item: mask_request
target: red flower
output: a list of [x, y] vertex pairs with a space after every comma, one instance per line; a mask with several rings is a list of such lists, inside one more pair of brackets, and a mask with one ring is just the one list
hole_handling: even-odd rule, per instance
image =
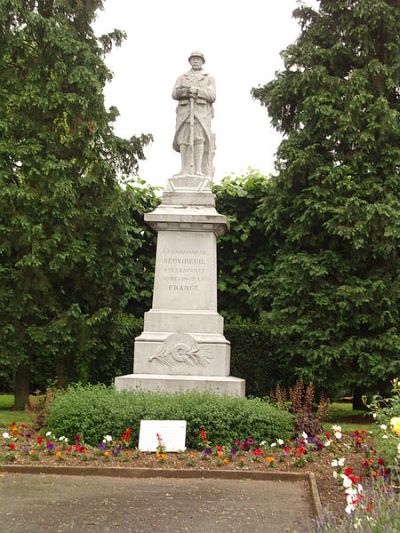
[[361, 436], [360, 435], [360, 433], [358, 429], [354, 430], [354, 435], [357, 437]]
[[283, 453], [287, 455], [288, 454], [289, 454], [291, 449], [290, 446], [285, 446], [283, 449]]
[[132, 429], [131, 428], [127, 428], [125, 432], [122, 434], [121, 439], [123, 442], [128, 443], [130, 442]]
[[378, 465], [383, 465], [384, 463], [384, 459], [382, 458], [378, 458]]
[[328, 440], [332, 439], [331, 438], [331, 433], [330, 432], [326, 432], [325, 435]]
[[261, 448], [255, 448], [253, 451], [253, 453], [254, 455], [259, 456], [263, 455], [263, 452]]
[[81, 439], [81, 436], [79, 434], [75, 434], [74, 438], [74, 442], [77, 443], [79, 443]]
[[207, 434], [205, 430], [203, 429], [201, 430], [200, 431], [200, 440], [204, 443], [206, 440], [207, 442]]
[[294, 450], [294, 455], [297, 457], [299, 457], [303, 456], [305, 452], [305, 448], [303, 447], [298, 447], [298, 448]]
[[346, 467], [344, 470], [344, 474], [349, 477], [350, 476], [352, 475], [353, 471], [352, 467]]
[[11, 443], [7, 445], [9, 446], [8, 447], [12, 450], [16, 450], [16, 446], [15, 443]]
[[367, 432], [365, 429], [361, 429], [363, 430], [361, 432], [363, 436], [366, 436]]
[[70, 454], [71, 453], [73, 448], [72, 445], [69, 445], [67, 449], [66, 453]]
[[220, 452], [223, 451], [223, 447], [219, 445], [216, 445], [217, 452], [218, 451]]
[[41, 436], [37, 436], [37, 443], [40, 445], [42, 445], [44, 440]]

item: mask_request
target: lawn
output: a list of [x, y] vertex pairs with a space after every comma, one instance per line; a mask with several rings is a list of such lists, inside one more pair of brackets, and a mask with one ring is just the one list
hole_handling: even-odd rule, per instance
[[368, 411], [360, 410], [353, 410], [351, 402], [335, 402], [330, 405], [329, 412], [323, 424], [323, 428], [327, 431], [331, 430], [332, 425], [336, 424], [341, 426], [343, 431], [347, 433], [351, 433], [356, 429], [366, 429], [372, 432], [375, 428], [372, 417]]
[[14, 396], [11, 394], [0, 394], [0, 427], [5, 427], [9, 426], [12, 422], [23, 423], [29, 423], [31, 419], [30, 414], [22, 410], [18, 411], [11, 410], [14, 402]]

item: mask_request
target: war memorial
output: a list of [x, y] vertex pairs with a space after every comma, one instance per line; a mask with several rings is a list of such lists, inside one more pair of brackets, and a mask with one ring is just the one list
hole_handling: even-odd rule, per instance
[[216, 211], [214, 196], [212, 192], [213, 162], [215, 150], [215, 136], [211, 128], [213, 106], [216, 96], [214, 79], [202, 70], [206, 59], [201, 52], [195, 51], [189, 57], [191, 69], [177, 78], [172, 95], [177, 102], [176, 126], [173, 147], [181, 156], [181, 169], [179, 173], [169, 178], [162, 196], [161, 205], [152, 212], [145, 215], [145, 220], [157, 233], [157, 250], [152, 308], [144, 315], [144, 329], [141, 335], [135, 339], [133, 374], [116, 377], [115, 384], [117, 389], [170, 392], [197, 390], [243, 397], [245, 393], [245, 380], [230, 376], [230, 344], [223, 334], [224, 321], [217, 308], [217, 258], [216, 239], [229, 229], [226, 217]]

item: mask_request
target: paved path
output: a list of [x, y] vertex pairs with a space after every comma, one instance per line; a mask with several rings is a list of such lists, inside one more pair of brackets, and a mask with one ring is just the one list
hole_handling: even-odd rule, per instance
[[307, 530], [307, 521], [313, 515], [308, 485], [302, 481], [268, 481], [203, 479], [165, 479], [161, 478], [141, 479], [111, 478], [106, 477], [14, 474], [0, 474], [0, 533], [92, 532], [189, 533], [274, 532], [303, 532]]

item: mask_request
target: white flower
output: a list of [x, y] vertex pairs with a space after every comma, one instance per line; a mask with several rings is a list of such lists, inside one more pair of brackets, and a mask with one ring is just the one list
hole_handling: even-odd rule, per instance
[[338, 441], [339, 440], [342, 438], [342, 433], [340, 431], [336, 431], [335, 433], [335, 437]]
[[266, 441], [262, 441], [261, 443], [260, 441], [260, 446], [264, 446], [266, 443]]
[[330, 446], [332, 442], [331, 440], [327, 440], [324, 444], [325, 447], [329, 447]]
[[338, 460], [338, 465], [339, 467], [343, 467], [345, 463], [345, 458], [341, 458], [339, 459]]
[[374, 413], [372, 415], [374, 419], [378, 416], [376, 415], [378, 414]]
[[306, 440], [308, 439], [308, 436], [306, 432], [304, 431], [303, 430], [302, 435], [303, 439]]
[[280, 445], [283, 445], [284, 443], [285, 442], [281, 439], [277, 439], [277, 443]]
[[331, 463], [331, 466], [335, 468], [338, 467], [338, 460], [334, 459]]
[[341, 476], [343, 479], [343, 486], [346, 488], [350, 488], [352, 486], [352, 482], [350, 478], [343, 474], [341, 474]]
[[112, 436], [108, 435], [106, 435], [103, 440], [104, 443], [108, 442], [112, 442]]
[[10, 437], [9, 433], [8, 432], [4, 432], [2, 435], [4, 439], [9, 439]]
[[271, 449], [272, 447], [276, 447], [277, 445], [276, 441], [275, 443], [274, 441], [271, 445]]
[[342, 432], [342, 430], [341, 426], [337, 425], [333, 425], [332, 428], [333, 431], [336, 432]]
[[335, 471], [337, 470], [333, 471], [333, 475], [334, 479], [337, 479], [338, 475], [337, 471]]
[[400, 442], [397, 447], [397, 453], [400, 457]]
[[382, 437], [382, 439], [388, 439], [388, 437], [385, 433]]
[[60, 436], [58, 440], [61, 442], [68, 442], [68, 438], [64, 436]]
[[351, 504], [347, 505], [345, 509], [346, 513], [350, 514], [355, 510], [355, 506], [354, 504]]
[[387, 430], [387, 425], [383, 424], [381, 426], [380, 424], [380, 429], [385, 430]]
[[47, 434], [44, 436], [48, 437], [52, 435], [52, 433], [53, 432], [49, 431], [45, 433]]
[[363, 493], [363, 486], [360, 484], [358, 484], [357, 487], [357, 489], [360, 494]]

